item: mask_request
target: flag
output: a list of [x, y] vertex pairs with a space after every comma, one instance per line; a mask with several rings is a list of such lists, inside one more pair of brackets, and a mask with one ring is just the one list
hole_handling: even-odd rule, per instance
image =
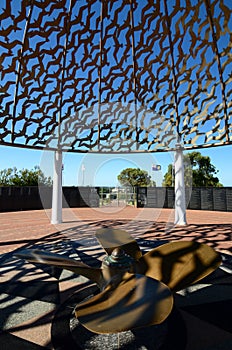
[[161, 165], [157, 165], [153, 164], [152, 167], [153, 172], [154, 171], [158, 171], [161, 170]]

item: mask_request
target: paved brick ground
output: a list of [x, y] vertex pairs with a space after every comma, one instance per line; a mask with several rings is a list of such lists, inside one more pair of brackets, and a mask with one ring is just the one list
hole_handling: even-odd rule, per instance
[[77, 350], [77, 345], [72, 343], [72, 337], [64, 332], [65, 323], [64, 314], [59, 318], [59, 311], [71, 310], [69, 305], [65, 310], [63, 302], [87, 281], [83, 278], [61, 270], [30, 264], [14, 256], [14, 252], [22, 247], [43, 249], [67, 255], [75, 259], [80, 259], [91, 266], [100, 261], [104, 252], [97, 242], [94, 236], [96, 229], [107, 226], [125, 229], [138, 240], [139, 244], [144, 251], [151, 249], [159, 241], [196, 240], [210, 245], [223, 254], [223, 264], [211, 277], [188, 289], [174, 296], [181, 320], [180, 326], [176, 320], [172, 323], [173, 333], [177, 332], [176, 338], [178, 342], [171, 350], [232, 350], [232, 325], [231, 321], [232, 307], [232, 213], [187, 210], [187, 226], [177, 226], [173, 225], [174, 211], [166, 209], [136, 209], [131, 207], [119, 208], [109, 207], [102, 209], [88, 209], [84, 208], [63, 210], [63, 223], [58, 225], [50, 225], [50, 211], [33, 211], [0, 213], [0, 350]]
[[0, 213], [0, 254], [9, 252], [28, 243], [49, 235], [53, 233], [65, 231], [66, 236], [68, 228], [73, 231], [68, 234], [74, 234], [76, 228], [76, 232], [87, 232], [94, 233], [94, 223], [98, 226], [110, 225], [115, 226], [123, 224], [128, 231], [133, 234], [139, 234], [150, 235], [158, 239], [166, 239], [170, 240], [183, 239], [194, 239], [203, 242], [208, 242], [221, 252], [232, 254], [232, 212], [226, 212], [187, 210], [187, 226], [177, 226], [173, 225], [174, 219], [174, 211], [169, 209], [141, 209], [130, 207], [110, 207], [106, 208], [85, 208], [63, 209], [63, 223], [58, 225], [52, 225], [50, 222], [50, 211], [41, 210]]

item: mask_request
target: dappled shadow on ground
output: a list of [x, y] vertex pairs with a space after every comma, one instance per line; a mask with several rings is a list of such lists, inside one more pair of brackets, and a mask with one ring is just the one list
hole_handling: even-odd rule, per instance
[[228, 254], [232, 254], [232, 225], [230, 224], [194, 224], [183, 226], [175, 226], [169, 227], [164, 223], [154, 223], [150, 228], [143, 236], [146, 240], [150, 235], [153, 239], [160, 240], [174, 241], [179, 240], [191, 240], [196, 241], [201, 243], [205, 243], [213, 247], [216, 251], [227, 252]]
[[185, 226], [176, 226], [172, 223], [143, 221], [117, 220], [105, 220], [96, 222], [90, 221], [86, 221], [79, 225], [62, 231], [62, 234], [76, 245], [80, 244], [83, 245], [96, 246], [96, 240], [94, 235], [96, 230], [103, 227], [109, 227], [120, 228], [126, 230], [135, 238], [139, 240], [149, 240], [156, 241], [157, 244], [162, 241], [191, 240], [209, 244], [211, 246], [216, 250], [230, 254], [232, 254], [232, 224], [189, 224]]
[[[0, 256], [0, 302], [1, 314], [0, 331], [1, 343], [5, 344], [4, 350], [15, 348], [18, 350], [25, 349], [35, 350], [52, 348], [51, 341], [49, 337], [50, 327], [55, 313], [63, 301], [81, 286], [83, 282], [71, 273], [66, 273], [60, 269], [39, 264], [31, 264], [19, 259], [14, 256], [15, 251]], [[156, 223], [152, 222], [121, 220], [106, 220], [93, 222], [86, 220], [78, 225], [44, 237], [42, 239], [26, 241], [22, 248], [36, 248], [45, 250], [82, 261], [91, 266], [99, 267], [105, 251], [99, 244], [94, 235], [96, 230], [103, 227], [109, 227], [125, 229], [136, 239], [143, 253], [161, 244], [172, 241], [185, 240], [197, 241], [208, 244], [218, 251], [224, 253], [224, 265], [232, 266], [232, 224], [215, 224], [176, 226], [162, 222]], [[220, 317], [213, 317], [222, 320], [222, 314], [220, 310], [225, 310], [227, 304], [231, 308], [231, 302], [222, 300], [218, 301], [204, 302], [207, 298], [208, 290], [198, 304], [184, 305], [184, 310], [195, 316], [210, 322], [212, 309], [216, 311]], [[212, 284], [219, 286], [231, 286], [231, 275], [223, 271], [223, 276], [214, 275], [207, 281], [207, 285]], [[48, 335], [42, 343], [32, 337], [41, 327], [47, 329]], [[217, 327], [224, 327], [227, 332], [231, 332], [227, 322], [216, 322]], [[185, 292], [194, 299], [198, 294], [187, 291]]]

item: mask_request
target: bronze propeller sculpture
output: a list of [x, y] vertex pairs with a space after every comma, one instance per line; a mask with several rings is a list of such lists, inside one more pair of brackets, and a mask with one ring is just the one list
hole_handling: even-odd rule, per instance
[[221, 263], [221, 256], [210, 246], [192, 241], [184, 241], [172, 242], [158, 246], [143, 255], [136, 241], [125, 231], [117, 229], [105, 228], [97, 231], [95, 235], [107, 254], [103, 259], [101, 268], [94, 268], [69, 258], [64, 258], [60, 255], [38, 250], [22, 250], [16, 255], [34, 263], [41, 263], [62, 268], [84, 276], [97, 284], [99, 288], [99, 293], [78, 304], [75, 309], [75, 314], [81, 324], [92, 332], [99, 333], [114, 333], [162, 323], [172, 311], [173, 305], [173, 292], [183, 289], [205, 277], [215, 270]]

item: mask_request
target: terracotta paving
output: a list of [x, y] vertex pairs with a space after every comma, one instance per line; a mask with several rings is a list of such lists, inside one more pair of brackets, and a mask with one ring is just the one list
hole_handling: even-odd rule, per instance
[[[179, 314], [178, 318], [171, 319], [171, 337], [174, 336], [174, 344], [167, 350], [227, 350], [232, 349], [232, 325], [231, 321], [232, 307], [232, 212], [214, 212], [187, 210], [187, 226], [177, 226], [173, 225], [174, 211], [169, 209], [139, 209], [131, 207], [109, 207], [107, 208], [76, 208], [63, 210], [63, 223], [58, 225], [52, 225], [49, 218], [51, 213], [43, 210], [0, 213], [0, 350], [74, 350], [79, 349], [70, 332], [69, 322], [70, 309], [69, 298], [82, 288], [86, 281], [83, 277], [74, 275], [64, 270], [28, 263], [14, 256], [15, 250], [23, 248], [38, 248], [67, 255], [75, 259], [80, 259], [86, 263], [94, 266], [99, 263], [104, 253], [103, 249], [99, 245], [94, 235], [96, 229], [107, 226], [125, 229], [136, 238], [142, 250], [147, 251], [160, 242], [180, 240], [194, 240], [209, 244], [223, 255], [223, 264], [211, 277], [190, 288], [175, 295], [175, 303]], [[121, 348], [116, 345], [106, 350]]]
[[22, 246], [27, 243], [47, 236], [53, 233], [65, 231], [75, 228], [83, 232], [83, 225], [85, 228], [85, 232], [89, 230], [93, 234], [94, 223], [98, 224], [115, 226], [124, 224], [125, 228], [133, 234], [143, 234], [147, 236], [149, 234], [158, 239], [192, 239], [204, 242], [208, 242], [221, 252], [232, 254], [232, 212], [226, 212], [187, 210], [187, 226], [176, 226], [173, 224], [174, 220], [174, 211], [170, 209], [159, 209], [124, 207], [122, 208], [112, 207], [106, 208], [76, 208], [63, 210], [63, 223], [58, 225], [52, 225], [50, 222], [50, 210], [41, 210], [0, 213], [0, 254], [6, 253]]

